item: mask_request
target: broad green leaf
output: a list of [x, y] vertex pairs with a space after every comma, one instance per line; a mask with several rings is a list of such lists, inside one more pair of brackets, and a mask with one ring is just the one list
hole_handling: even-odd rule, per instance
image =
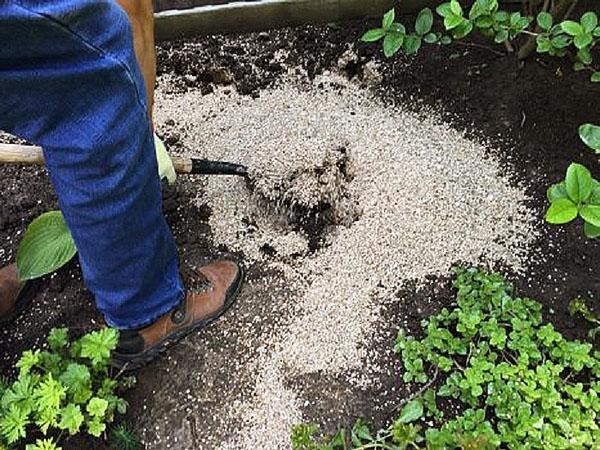
[[591, 124], [587, 123], [589, 124], [584, 124], [579, 127], [579, 135], [581, 139], [587, 146], [596, 151], [596, 153], [600, 153], [600, 126]]
[[576, 204], [587, 201], [591, 193], [593, 184], [592, 183], [592, 177], [590, 171], [585, 166], [576, 163], [572, 163], [567, 170], [565, 181], [566, 185], [566, 190], [570, 199]]
[[452, 38], [450, 36], [446, 35], [445, 35], [440, 38], [440, 40], [441, 44], [448, 45], [452, 42]]
[[586, 221], [584, 224], [584, 232], [587, 238], [592, 239], [599, 238], [600, 236], [600, 227], [597, 227], [590, 223]]
[[550, 187], [547, 192], [547, 198], [551, 203], [556, 201], [560, 199], [569, 198], [566, 189], [565, 182], [560, 182], [562, 183], [555, 184]]
[[405, 424], [416, 421], [422, 417], [423, 413], [423, 404], [419, 399], [415, 399], [410, 402], [403, 407], [397, 420]]
[[589, 33], [584, 33], [574, 37], [574, 44], [578, 49], [582, 49], [586, 47], [592, 43], [593, 39], [592, 35]]
[[164, 144], [160, 138], [155, 134], [154, 137], [156, 155], [158, 164], [158, 168], [159, 176], [161, 180], [166, 179], [170, 185], [176, 182], [177, 175], [171, 158], [168, 153]]
[[590, 11], [585, 13], [582, 15], [580, 22], [585, 32], [590, 33], [592, 33], [595, 28], [597, 27], [598, 23], [598, 18], [595, 12]]
[[577, 22], [569, 20], [568, 20], [561, 22], [560, 26], [564, 32], [572, 36], [576, 36], [581, 34], [585, 32], [582, 26]]
[[396, 9], [392, 8], [383, 16], [382, 23], [382, 27], [384, 30], [388, 30], [390, 28], [394, 21], [395, 17], [395, 10]]
[[537, 17], [537, 22], [539, 27], [543, 30], [548, 31], [552, 27], [553, 23], [553, 19], [552, 15], [546, 12], [540, 12]]
[[420, 49], [422, 42], [421, 37], [414, 35], [407, 35], [404, 40], [403, 47], [404, 52], [408, 55], [414, 54]]
[[370, 42], [374, 42], [379, 40], [385, 36], [386, 35], [386, 31], [382, 28], [378, 28], [376, 29], [372, 29], [368, 31], [361, 37], [361, 41], [369, 43]]
[[463, 15], [463, 11], [461, 6], [459, 2], [456, 0], [451, 0], [450, 4], [450, 8], [453, 14], [458, 15], [456, 16], [461, 16]]
[[447, 16], [446, 16], [444, 20], [444, 25], [446, 30], [451, 30], [457, 27], [462, 24], [465, 19], [461, 16], [455, 15], [456, 14], [451, 14]]
[[384, 55], [387, 57], [393, 56], [402, 46], [405, 36], [404, 34], [393, 32], [395, 33], [390, 33], [385, 36], [383, 44]]
[[600, 82], [600, 71], [593, 73], [590, 78], [590, 81], [595, 83]]
[[600, 227], [600, 206], [592, 205], [585, 205], [580, 209], [579, 213], [582, 218], [587, 222], [591, 224], [596, 227]]
[[415, 26], [415, 30], [418, 35], [423, 36], [428, 33], [429, 33], [433, 25], [433, 15], [431, 9], [425, 7], [419, 14], [416, 20]]
[[72, 259], [76, 253], [76, 247], [68, 228], [60, 211], [52, 211], [41, 215], [32, 222], [28, 227], [17, 251], [17, 265], [21, 280], [35, 279], [55, 271]]
[[452, 10], [450, 6], [450, 2], [446, 2], [446, 3], [441, 4], [436, 8], [436, 12], [442, 17], [446, 17], [452, 14]]
[[583, 63], [579, 62], [575, 62], [573, 66], [574, 70], [577, 72], [584, 70], [585, 70], [586, 66]]
[[546, 221], [551, 224], [555, 224], [557, 225], [564, 224], [570, 222], [576, 218], [578, 214], [578, 210], [577, 205], [573, 203], [570, 199], [560, 199], [552, 203], [546, 214]]
[[600, 37], [600, 26], [597, 26], [593, 31], [592, 33], [594, 37]]

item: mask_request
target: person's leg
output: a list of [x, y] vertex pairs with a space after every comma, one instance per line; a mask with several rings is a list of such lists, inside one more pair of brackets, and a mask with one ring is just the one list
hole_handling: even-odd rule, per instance
[[161, 210], [160, 185], [146, 102], [145, 86], [134, 54], [130, 26], [126, 14], [113, 0], [0, 1], [0, 128], [43, 146], [48, 168], [59, 199], [59, 203], [77, 245], [84, 277], [109, 325], [123, 329], [134, 329], [149, 324], [179, 304], [185, 295], [179, 275], [176, 249]]

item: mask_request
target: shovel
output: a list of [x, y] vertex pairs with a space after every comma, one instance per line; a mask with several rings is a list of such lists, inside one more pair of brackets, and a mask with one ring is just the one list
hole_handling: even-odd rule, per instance
[[[181, 174], [222, 175], [248, 176], [248, 172], [245, 166], [228, 162], [214, 161], [187, 157], [173, 156], [171, 157], [176, 173]], [[24, 145], [6, 144], [0, 144], [0, 164], [44, 165], [45, 163], [41, 147]]]

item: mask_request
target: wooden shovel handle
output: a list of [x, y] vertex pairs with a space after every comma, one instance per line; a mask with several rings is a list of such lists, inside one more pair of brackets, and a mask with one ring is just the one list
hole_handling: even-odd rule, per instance
[[[0, 164], [14, 164], [37, 165], [44, 165], [45, 161], [41, 147], [25, 145], [7, 144], [0, 144]], [[172, 159], [176, 172], [180, 174], [186, 174], [191, 173], [193, 168], [191, 159], [176, 156], [172, 156]]]

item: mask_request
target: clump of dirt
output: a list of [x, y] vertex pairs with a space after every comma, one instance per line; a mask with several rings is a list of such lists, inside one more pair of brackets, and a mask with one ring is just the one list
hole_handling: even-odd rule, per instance
[[302, 151], [296, 153], [303, 156], [301, 164], [292, 166], [292, 170], [282, 164], [275, 164], [268, 167], [252, 168], [250, 175], [249, 184], [259, 206], [280, 217], [288, 224], [304, 230], [309, 236], [318, 237], [327, 226], [343, 225], [350, 226], [360, 215], [359, 205], [353, 199], [348, 185], [353, 179], [350, 155], [345, 147], [341, 146], [313, 156], [320, 159], [306, 158], [310, 152]]

